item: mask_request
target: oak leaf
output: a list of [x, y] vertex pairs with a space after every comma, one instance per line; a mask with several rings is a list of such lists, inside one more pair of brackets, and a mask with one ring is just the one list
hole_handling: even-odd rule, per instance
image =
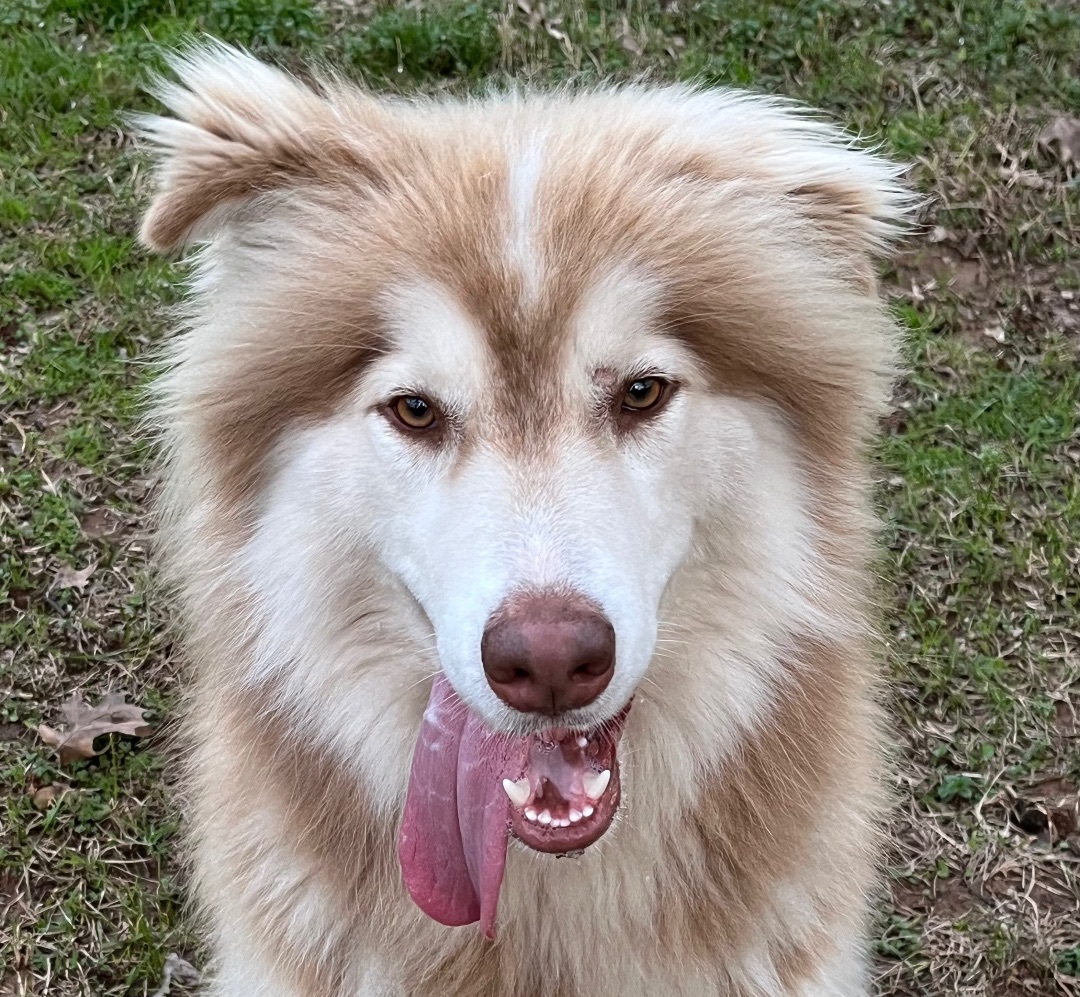
[[170, 993], [171, 985], [175, 982], [185, 986], [194, 986], [199, 984], [201, 980], [201, 974], [189, 963], [175, 953], [170, 953], [167, 958], [163, 967], [163, 979], [161, 985], [152, 997], [166, 997]]
[[1061, 115], [1052, 120], [1039, 136], [1038, 141], [1045, 147], [1049, 148], [1053, 142], [1057, 144], [1058, 157], [1063, 164], [1071, 164], [1080, 166], [1080, 119]]
[[97, 706], [92, 707], [85, 704], [76, 696], [62, 705], [61, 710], [70, 729], [61, 732], [43, 724], [37, 726], [37, 733], [46, 744], [57, 749], [62, 765], [77, 759], [91, 758], [100, 753], [94, 749], [94, 739], [107, 734], [118, 733], [141, 738], [152, 733], [152, 727], [145, 722], [143, 709], [127, 702], [124, 693], [110, 693], [103, 697]]
[[69, 566], [63, 566], [57, 571], [53, 581], [53, 586], [58, 589], [74, 589], [81, 590], [85, 588], [97, 565], [92, 563], [81, 570], [77, 570]]

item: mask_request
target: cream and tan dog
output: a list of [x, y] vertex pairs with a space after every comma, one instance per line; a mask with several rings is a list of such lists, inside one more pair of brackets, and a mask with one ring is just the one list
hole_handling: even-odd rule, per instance
[[873, 529], [865, 448], [888, 390], [895, 332], [876, 294], [872, 258], [887, 247], [907, 208], [895, 169], [784, 102], [680, 87], [505, 94], [472, 100], [382, 100], [333, 78], [306, 85], [233, 49], [207, 45], [178, 58], [160, 96], [174, 116], [143, 118], [142, 131], [160, 152], [159, 188], [141, 233], [159, 251], [198, 243], [186, 331], [173, 342], [155, 407], [166, 450], [163, 558], [179, 597], [193, 679], [188, 810], [198, 895], [212, 932], [219, 997], [855, 997], [866, 993], [865, 928], [875, 878], [881, 754], [867, 616]]

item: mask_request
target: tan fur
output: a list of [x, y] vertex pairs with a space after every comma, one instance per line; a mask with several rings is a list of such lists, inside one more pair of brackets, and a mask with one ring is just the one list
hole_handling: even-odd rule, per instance
[[[154, 119], [144, 129], [164, 150], [159, 192], [143, 224], [143, 241], [159, 250], [206, 240], [190, 325], [160, 386], [157, 414], [166, 449], [163, 557], [181, 603], [195, 685], [189, 713], [191, 832], [200, 899], [222, 952], [235, 932], [274, 976], [273, 993], [313, 997], [364, 994], [369, 963], [396, 973], [394, 997], [596, 997], [603, 994], [750, 997], [797, 997], [863, 928], [874, 872], [880, 773], [873, 670], [865, 639], [871, 528], [863, 450], [880, 410], [892, 362], [892, 330], [871, 289], [872, 265], [905, 201], [882, 166], [848, 180], [817, 155], [818, 142], [835, 149], [834, 135], [777, 126], [714, 136], [704, 121], [675, 111], [684, 96], [627, 89], [455, 102], [387, 104], [333, 81], [320, 94], [269, 70], [249, 84], [250, 60], [214, 48], [177, 67], [187, 83], [163, 94], [185, 125]], [[780, 642], [772, 708], [732, 754], [702, 764], [697, 803], [663, 822], [638, 822], [634, 798], [653, 808], [668, 757], [650, 733], [692, 678], [659, 657], [638, 695], [624, 738], [630, 758], [624, 820], [579, 860], [542, 861], [512, 846], [498, 943], [486, 943], [473, 928], [445, 929], [426, 919], [406, 897], [394, 855], [400, 810], [373, 804], [367, 775], [321, 739], [317, 716], [294, 708], [273, 678], [254, 688], [244, 678], [263, 621], [235, 563], [258, 520], [260, 499], [288, 431], [327, 419], [344, 404], [367, 365], [387, 348], [385, 293], [405, 276], [419, 273], [447, 288], [484, 334], [495, 370], [486, 414], [470, 441], [528, 461], [558, 452], [562, 430], [577, 418], [550, 373], [570, 350], [574, 315], [591, 286], [615, 267], [640, 268], [663, 286], [660, 326], [699, 360], [712, 392], [762, 403], [788, 429], [808, 489], [824, 579], [813, 601], [842, 625], [831, 637], [793, 631]], [[370, 590], [359, 567], [356, 590], [331, 607], [372, 650], [360, 682], [393, 683], [393, 662], [411, 656], [438, 668], [422, 634], [396, 615], [391, 590]], [[535, 294], [505, 249], [511, 152], [533, 133], [545, 139], [533, 234], [540, 276]], [[707, 524], [694, 563], [666, 595], [662, 616], [707, 642], [714, 632], [712, 600], [739, 605], [712, 567]], [[428, 691], [423, 681], [402, 689], [399, 709], [417, 727]]]

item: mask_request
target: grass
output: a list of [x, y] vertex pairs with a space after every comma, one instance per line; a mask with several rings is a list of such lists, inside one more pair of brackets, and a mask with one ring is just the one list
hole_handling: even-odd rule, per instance
[[[647, 2], [313, 2], [286, 0], [8, 0], [0, 8], [0, 848], [0, 995], [147, 994], [157, 989], [166, 955], [174, 950], [198, 965], [203, 955], [184, 912], [163, 737], [114, 743], [96, 760], [61, 767], [32, 731], [70, 695], [122, 690], [167, 726], [178, 682], [162, 604], [149, 595], [145, 567], [146, 510], [154, 479], [136, 427], [147, 352], [165, 329], [178, 272], [136, 249], [132, 236], [146, 195], [144, 168], [123, 129], [121, 112], [150, 106], [139, 86], [160, 63], [160, 47], [204, 31], [253, 47], [287, 65], [327, 58], [384, 91], [467, 89], [507, 74], [537, 80], [641, 75], [743, 85], [808, 99], [907, 162], [927, 201], [921, 230], [883, 282], [910, 334], [910, 374], [899, 384], [881, 447], [880, 505], [886, 522], [885, 609], [897, 736], [897, 811], [876, 949], [881, 994], [1080, 994], [1080, 845], [1074, 811], [1080, 772], [1080, 432], [1077, 425], [1080, 390], [1080, 188], [1076, 165], [1061, 164], [1036, 138], [1054, 114], [1080, 115], [1080, 12], [1070, 1], [974, 0]], [[48, 786], [71, 787], [48, 803], [38, 791]], [[62, 584], [89, 568], [84, 588]]]

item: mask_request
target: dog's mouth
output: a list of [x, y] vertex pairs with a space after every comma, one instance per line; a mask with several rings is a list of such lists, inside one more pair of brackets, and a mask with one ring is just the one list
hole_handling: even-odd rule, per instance
[[559, 854], [575, 853], [593, 844], [608, 830], [618, 809], [621, 791], [617, 746], [629, 707], [599, 727], [585, 732], [556, 727], [523, 738], [489, 730], [460, 700], [441, 673], [435, 680], [414, 753], [398, 851], [405, 884], [414, 901], [431, 917], [447, 926], [479, 922], [486, 937], [494, 938], [495, 917], [510, 833], [535, 851]]
[[511, 831], [525, 844], [537, 851], [562, 854], [583, 849], [598, 840], [611, 825], [620, 800], [620, 784], [616, 744], [628, 709], [600, 728], [583, 732], [556, 728], [525, 738], [526, 754], [519, 778], [504, 777], [502, 785], [510, 803]]

